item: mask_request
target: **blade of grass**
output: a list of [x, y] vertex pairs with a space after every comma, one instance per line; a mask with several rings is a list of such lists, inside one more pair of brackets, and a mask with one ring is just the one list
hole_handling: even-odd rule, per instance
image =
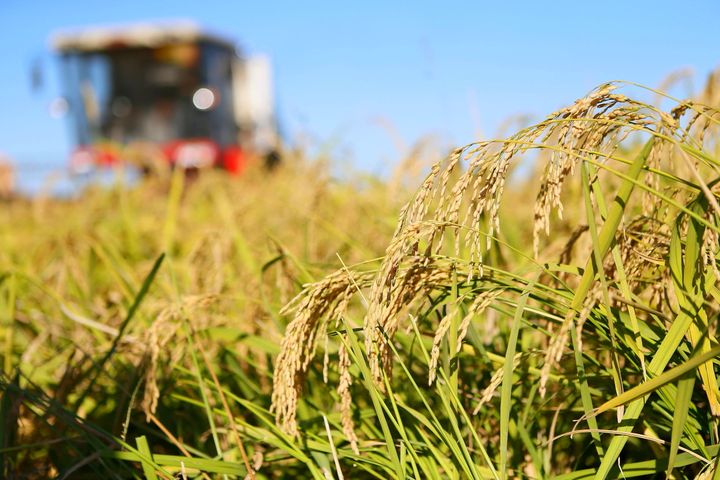
[[195, 378], [197, 382], [206, 416], [211, 430], [211, 434], [217, 454], [222, 460], [224, 453], [219, 440], [218, 431], [212, 410], [210, 406], [206, 390], [206, 386], [195, 351], [194, 341], [193, 340], [191, 330], [186, 319], [184, 325], [186, 336], [190, 345], [190, 349], [189, 350], [194, 367]]
[[[678, 300], [682, 308], [686, 308], [695, 313], [694, 319], [689, 328], [689, 335], [694, 348], [699, 352], [707, 352], [711, 347], [711, 340], [708, 333], [708, 322], [707, 315], [702, 305], [705, 299], [705, 289], [702, 283], [704, 279], [704, 265], [701, 264], [703, 239], [705, 227], [692, 220], [688, 220], [688, 225], [685, 237], [685, 265], [682, 286], [678, 285]], [[716, 416], [720, 415], [720, 403], [716, 394], [720, 389], [712, 364], [709, 362], [699, 368], [700, 377], [713, 415]], [[704, 196], [698, 198], [693, 204], [693, 211], [701, 215], [707, 207], [707, 200]], [[673, 236], [680, 238], [679, 224], [676, 223]], [[696, 277], [700, 282], [695, 281]]]
[[667, 469], [667, 478], [671, 477], [681, 440], [692, 398], [692, 394], [695, 382], [695, 375], [693, 371], [680, 378], [678, 382], [677, 395], [675, 399], [671, 438], [670, 451]]
[[220, 398], [230, 424], [230, 429], [233, 434], [236, 443], [240, 451], [243, 461], [248, 473], [249, 480], [255, 480], [255, 471], [250, 465], [244, 444], [237, 429], [232, 412], [223, 391], [219, 380], [210, 362], [207, 354], [201, 342], [195, 343], [191, 335], [190, 342], [193, 351], [196, 346], [200, 353], [206, 368], [211, 376], [217, 392]]
[[[679, 229], [683, 218], [682, 214], [676, 219], [672, 234], [668, 259], [668, 265], [677, 297], [681, 307], [677, 317], [675, 318], [648, 366], [648, 376], [662, 376], [662, 372], [676, 352], [686, 333], [703, 311], [702, 306], [702, 300], [704, 289], [704, 275], [697, 275], [697, 265], [700, 260], [698, 248], [693, 247], [683, 252], [683, 244]], [[615, 436], [611, 442], [597, 472], [597, 479], [604, 479], [614, 467], [615, 463], [627, 441], [627, 436]], [[644, 407], [645, 403], [641, 395], [637, 400], [628, 406], [622, 419], [619, 430], [631, 432]], [[699, 225], [692, 217], [691, 222]], [[692, 232], [696, 229], [690, 228], [688, 232]], [[690, 233], [697, 238], [697, 233]]]
[[[603, 301], [605, 307], [605, 317], [608, 327], [608, 334], [611, 346], [609, 353], [612, 367], [609, 371], [613, 379], [616, 394], [621, 394], [623, 389], [618, 356], [618, 347], [616, 339], [617, 335], [614, 315], [608, 292], [608, 280], [604, 271], [603, 262], [606, 252], [601, 252], [595, 247], [600, 244], [595, 219], [591, 190], [595, 193], [594, 198], [603, 198], [597, 184], [591, 181], [587, 163], [582, 163], [581, 168], [582, 187], [587, 221], [593, 245], [592, 257], [595, 263], [594, 269], [597, 273], [600, 281]], [[596, 443], [599, 455], [602, 456], [602, 447], [600, 443]], [[579, 339], [573, 340], [573, 345], [580, 345]], [[584, 407], [592, 409], [592, 404], [584, 403]], [[618, 245], [612, 245], [611, 250], [616, 250]]]
[[652, 137], [645, 145], [628, 170], [628, 177], [633, 180], [627, 180], [623, 182], [609, 210], [607, 218], [598, 236], [598, 243], [595, 254], [588, 259], [582, 277], [573, 297], [570, 310], [564, 319], [564, 323], [569, 323], [581, 309], [586, 297], [595, 279], [597, 272], [596, 257], [603, 258], [609, 250], [615, 238], [616, 233], [631, 195], [654, 144]]
[[[420, 395], [433, 421], [439, 426], [438, 431], [443, 439], [446, 437], [446, 442], [451, 441], [445, 431], [446, 427], [437, 417], [428, 403], [419, 387], [404, 362], [398, 362], [404, 370], [408, 379], [416, 390]], [[476, 444], [476, 448], [480, 450], [483, 459], [491, 473], [493, 479], [499, 480], [500, 477], [475, 429], [471, 427], [470, 431]], [[426, 364], [429, 365], [430, 361], [430, 355], [428, 349], [424, 346], [422, 342], [418, 342]], [[416, 319], [411, 314], [410, 319], [413, 330], [417, 338], [423, 338], [419, 330]], [[457, 409], [460, 414], [464, 419], [467, 425], [473, 425], [461, 404]], [[441, 377], [447, 382], [447, 378], [443, 370], [440, 370]], [[397, 357], [397, 352], [391, 342], [390, 345]], [[460, 438], [460, 442], [464, 447], [464, 439]], [[452, 397], [457, 401], [457, 394]], [[454, 444], [450, 443], [449, 447], [453, 448]], [[442, 399], [442, 390], [438, 389], [441, 394]]]
[[345, 327], [346, 334], [351, 347], [349, 350], [350, 354], [355, 358], [355, 362], [359, 367], [362, 374], [363, 381], [370, 394], [385, 441], [385, 445], [391, 462], [394, 467], [397, 478], [404, 478], [404, 472], [397, 452], [395, 446], [395, 442], [386, 419], [384, 402], [381, 395], [373, 381], [373, 377], [368, 366], [364, 361], [360, 360], [362, 351], [355, 334], [352, 328], [346, 322]]
[[344, 480], [344, 478], [338, 457], [334, 442], [332, 436], [331, 430], [326, 416], [322, 415], [323, 420], [328, 439], [329, 444], [336, 469], [337, 476], [338, 480]]
[[503, 480], [507, 478], [507, 473], [508, 443], [513, 379], [514, 361], [520, 329], [527, 301], [535, 282], [529, 283], [519, 300], [514, 315], [505, 353], [505, 360], [503, 368], [503, 379], [500, 394], [501, 398], [500, 407], [500, 458], [499, 471]]
[[680, 378], [686, 374], [693, 371], [706, 362], [720, 355], [720, 345], [717, 345], [709, 351], [693, 357], [687, 361], [643, 383], [604, 403], [593, 412], [595, 416], [614, 408], [629, 403], [657, 390], [662, 386], [675, 380]]
[[158, 257], [149, 273], [143, 282], [125, 318], [118, 329], [118, 334], [113, 340], [111, 347], [102, 358], [94, 367], [94, 371], [88, 385], [83, 392], [74, 403], [74, 410], [78, 409], [92, 389], [99, 376], [103, 373], [105, 365], [115, 352], [122, 337], [128, 325], [136, 313], [142, 301], [146, 295], [159, 270], [165, 256], [164, 252]]
[[[409, 460], [410, 465], [416, 478], [420, 478], [419, 472], [417, 470], [417, 462], [419, 457], [410, 440], [410, 436], [406, 430], [404, 421], [401, 417], [397, 402], [395, 392], [394, 394], [390, 380], [385, 374], [383, 377], [388, 400], [392, 408], [393, 415], [390, 417], [395, 419], [394, 423], [399, 433], [403, 440], [403, 443], [408, 450], [410, 455]], [[404, 465], [405, 461], [400, 462]]]
[[[147, 440], [145, 436], [141, 436], [136, 438], [136, 442], [137, 448], [139, 453], [152, 459], [152, 456]], [[146, 480], [157, 480], [157, 476], [155, 470], [151, 465], [147, 463], [141, 458], [141, 463], [142, 467]]]
[[[209, 473], [213, 473], [225, 475], [232, 475], [242, 478], [246, 473], [243, 464], [218, 460], [159, 454], [154, 454], [151, 458], [155, 463], [164, 467], [170, 467], [179, 468], [183, 465], [189, 469], [194, 469]], [[130, 452], [105, 451], [101, 453], [102, 458], [114, 459], [133, 462], [143, 462], [145, 455], [139, 455], [138, 453]]]
[[10, 375], [12, 369], [13, 351], [14, 344], [13, 339], [14, 335], [15, 309], [17, 285], [16, 276], [11, 273], [5, 283], [7, 283], [7, 301], [3, 313], [3, 321], [5, 329], [4, 360], [3, 366], [6, 375]]
[[[667, 469], [667, 459], [663, 458], [635, 462], [631, 462], [622, 466], [622, 477], [619, 473], [617, 478], [633, 478], [638, 477], [651, 478], [655, 475], [664, 473]], [[595, 469], [585, 469], [559, 475], [553, 479], [557, 480], [581, 480], [590, 479], [596, 477], [597, 473]], [[689, 453], [683, 453], [676, 456], [675, 466], [680, 467], [698, 464], [701, 460]], [[720, 451], [720, 445], [715, 445], [708, 448], [712, 455], [717, 455]]]

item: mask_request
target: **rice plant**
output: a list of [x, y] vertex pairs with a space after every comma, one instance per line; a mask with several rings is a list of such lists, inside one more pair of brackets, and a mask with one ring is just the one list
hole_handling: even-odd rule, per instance
[[[718, 310], [718, 207], [717, 111], [694, 101], [677, 102], [669, 112], [622, 94], [624, 83], [611, 83], [505, 140], [482, 142], [457, 150], [445, 161], [437, 164], [400, 215], [396, 231], [376, 272], [346, 268], [308, 288], [287, 309], [293, 313], [274, 372], [273, 412], [286, 433], [303, 439], [307, 419], [299, 413], [306, 387], [318, 380], [309, 374], [318, 340], [328, 336], [339, 337], [337, 368], [342, 432], [349, 446], [347, 463], [361, 463], [357, 453], [381, 441], [392, 469], [365, 465], [379, 476], [453, 478], [515, 477], [612, 478], [665, 472], [677, 476], [714, 475], [717, 460], [720, 401], [714, 359], [720, 351], [715, 339]], [[512, 203], [517, 197], [505, 192], [511, 168], [529, 154], [544, 166], [534, 205]], [[374, 420], [386, 417], [381, 436], [364, 428], [362, 409], [372, 407]], [[522, 221], [530, 235], [504, 235], [503, 224]], [[367, 309], [360, 315], [347, 310], [350, 295], [360, 296]], [[353, 345], [355, 361], [367, 364], [354, 374], [344, 352]], [[360, 350], [349, 335], [362, 337]], [[358, 383], [350, 402], [350, 384]]]
[[[9, 202], [0, 238], [0, 283], [3, 373], [0, 377], [0, 470], [6, 478], [479, 478], [720, 478], [720, 461], [717, 321], [720, 309], [718, 234], [720, 230], [717, 88], [713, 78], [701, 98], [681, 100], [625, 82], [606, 83], [570, 105], [507, 138], [460, 147], [434, 166], [414, 194], [402, 190], [407, 180], [335, 181], [320, 164], [299, 161], [269, 176], [258, 172], [237, 183], [215, 175], [201, 176], [192, 186], [181, 173], [131, 189], [89, 191], [74, 201], [33, 200]], [[656, 96], [656, 105], [637, 99]]]

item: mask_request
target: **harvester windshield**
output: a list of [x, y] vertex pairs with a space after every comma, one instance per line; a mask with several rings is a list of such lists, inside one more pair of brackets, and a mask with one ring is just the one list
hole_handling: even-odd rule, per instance
[[71, 106], [72, 118], [79, 143], [88, 144], [102, 139], [123, 143], [139, 140], [165, 142], [180, 138], [211, 137], [223, 144], [234, 142], [233, 120], [230, 102], [221, 102], [224, 93], [229, 95], [230, 59], [214, 45], [179, 45], [170, 47], [135, 49], [121, 49], [104, 52], [80, 53], [67, 53], [63, 59], [67, 98]]

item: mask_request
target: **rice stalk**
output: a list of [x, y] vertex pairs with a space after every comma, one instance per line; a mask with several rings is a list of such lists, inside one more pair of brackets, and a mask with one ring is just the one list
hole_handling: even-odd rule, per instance
[[[427, 320], [436, 316], [428, 341], [427, 373], [430, 386], [435, 382], [441, 360], [456, 371], [470, 327], [487, 311], [494, 314], [513, 308], [534, 271], [541, 280], [532, 290], [528, 302], [532, 314], [521, 320], [535, 329], [534, 333], [520, 329], [519, 350], [509, 364], [491, 374], [475, 408], [476, 415], [494, 401], [505, 370], [531, 368], [539, 399], [566, 390], [551, 379], [587, 371], [611, 377], [619, 395], [634, 375], [658, 375], [656, 358], [646, 372], [644, 358], [653, 359], [658, 343], [656, 328], [667, 328], [677, 306], [678, 293], [667, 266], [674, 219], [681, 213], [704, 227], [699, 256], [713, 283], [718, 280], [718, 217], [712, 206], [718, 197], [716, 183], [702, 178], [718, 172], [719, 162], [707, 152], [720, 118], [712, 107], [693, 100], [678, 101], [667, 111], [627, 96], [619, 90], [633, 85], [616, 82], [602, 85], [587, 96], [504, 140], [479, 142], [453, 151], [448, 158], [434, 165], [412, 200], [401, 209], [396, 229], [376, 274], [364, 278], [368, 307], [362, 323], [369, 368], [377, 388], [382, 392], [393, 371], [393, 343], [410, 314]], [[533, 242], [514, 247], [525, 256], [515, 274], [505, 270], [503, 254], [511, 250], [502, 225], [507, 193], [509, 174], [526, 156], [543, 163], [527, 231]], [[299, 388], [314, 354], [306, 349], [294, 369], [280, 368], [275, 374], [276, 388], [285, 393], [288, 378], [296, 379], [290, 394], [273, 394], [279, 424], [295, 427]], [[294, 322], [312, 322], [312, 328], [327, 329], [326, 302], [313, 286], [294, 300]], [[591, 410], [596, 392], [588, 381], [582, 378], [576, 380], [584, 411]], [[461, 311], [454, 351], [443, 353], [443, 342]], [[566, 201], [578, 194], [574, 183], [580, 180], [588, 193], [584, 210]], [[705, 211], [693, 210], [689, 202], [699, 194], [705, 195], [709, 206]], [[714, 374], [706, 369], [701, 375], [706, 385], [714, 385]], [[286, 359], [296, 347], [284, 344], [279, 358]], [[591, 361], [592, 350], [601, 346], [610, 350]], [[293, 327], [286, 335], [295, 345], [300, 337]], [[700, 341], [697, 331], [688, 337], [692, 346]], [[575, 365], [568, 365], [567, 353], [574, 352]], [[553, 430], [558, 419], [559, 406], [553, 410]], [[586, 167], [584, 179], [578, 174], [580, 165]], [[688, 232], [689, 222], [680, 224], [682, 232]], [[345, 385], [347, 368], [339, 369]], [[493, 339], [487, 339], [489, 348], [497, 345]], [[558, 241], [550, 237], [557, 228]], [[617, 455], [617, 447], [605, 456]]]

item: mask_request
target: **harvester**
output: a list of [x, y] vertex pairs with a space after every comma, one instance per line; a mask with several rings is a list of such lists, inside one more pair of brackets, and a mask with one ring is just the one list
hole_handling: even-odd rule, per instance
[[202, 30], [189, 21], [165, 24], [144, 24], [114, 28], [94, 28], [56, 34], [52, 44], [60, 56], [61, 80], [65, 96], [58, 99], [69, 119], [75, 145], [69, 160], [71, 171], [77, 173], [124, 164], [133, 164], [144, 172], [173, 168], [194, 169], [217, 167], [232, 173], [240, 173], [252, 158], [277, 159], [278, 136], [274, 112], [272, 82], [269, 61], [262, 56], [248, 58], [228, 39]]

